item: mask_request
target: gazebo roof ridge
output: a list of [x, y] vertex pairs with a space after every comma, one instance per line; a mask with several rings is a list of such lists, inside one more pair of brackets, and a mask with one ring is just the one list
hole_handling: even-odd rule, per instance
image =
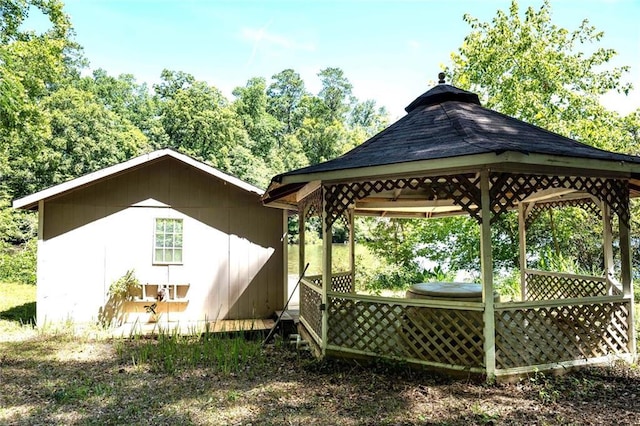
[[453, 101], [476, 104], [481, 106], [481, 103], [477, 94], [459, 88], [449, 84], [446, 84], [444, 80], [444, 73], [439, 73], [439, 84], [429, 90], [421, 95], [408, 105], [405, 109], [406, 113], [410, 113], [417, 108], [421, 106], [426, 106], [443, 103], [449, 101]]

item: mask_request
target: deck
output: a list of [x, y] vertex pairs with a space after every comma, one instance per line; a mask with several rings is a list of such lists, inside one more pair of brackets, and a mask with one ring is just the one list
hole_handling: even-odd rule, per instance
[[186, 322], [170, 322], [162, 321], [155, 323], [126, 323], [112, 330], [112, 337], [128, 337], [136, 335], [153, 335], [161, 332], [166, 333], [176, 333], [182, 335], [194, 335], [206, 333], [259, 332], [267, 332], [273, 328], [275, 324], [275, 319], [247, 319], [208, 321]]

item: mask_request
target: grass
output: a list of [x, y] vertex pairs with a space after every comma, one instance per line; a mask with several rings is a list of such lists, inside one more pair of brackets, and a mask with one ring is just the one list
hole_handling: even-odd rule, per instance
[[490, 385], [480, 382], [453, 380], [427, 372], [412, 370], [401, 364], [380, 363], [368, 366], [353, 362], [317, 361], [306, 352], [291, 349], [281, 342], [261, 348], [260, 340], [245, 340], [239, 336], [206, 334], [197, 337], [181, 336], [167, 330], [152, 338], [136, 335], [131, 338], [112, 339], [98, 333], [73, 334], [72, 328], [36, 330], [26, 320], [5, 313], [34, 300], [24, 294], [33, 289], [0, 283], [3, 297], [0, 315], [0, 350], [0, 424], [23, 425], [67, 424], [72, 425], [132, 424], [185, 425], [332, 425], [396, 424], [413, 425], [473, 425], [490, 424], [511, 425], [530, 424], [545, 425], [636, 424], [640, 415], [640, 371], [625, 365], [586, 369], [560, 377], [537, 374], [513, 384]]

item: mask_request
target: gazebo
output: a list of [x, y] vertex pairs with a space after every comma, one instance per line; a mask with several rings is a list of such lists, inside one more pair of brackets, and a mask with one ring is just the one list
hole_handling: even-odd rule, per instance
[[[322, 356], [377, 357], [406, 361], [448, 371], [482, 374], [491, 379], [526, 373], [608, 362], [617, 359], [632, 361], [636, 355], [630, 229], [630, 198], [640, 196], [640, 157], [600, 150], [481, 106], [478, 95], [444, 83], [442, 75], [439, 84], [413, 101], [406, 109], [408, 115], [339, 158], [274, 176], [262, 200], [267, 205], [298, 211], [300, 227], [300, 271], [305, 263], [305, 221], [315, 214], [323, 219], [323, 256], [322, 275], [302, 277], [300, 291], [301, 331], [312, 341]], [[480, 228], [481, 301], [403, 298], [388, 298], [354, 293], [354, 216], [359, 215], [429, 219], [465, 213], [477, 221]], [[544, 210], [576, 206], [602, 219], [604, 272], [600, 277], [530, 269], [527, 264], [526, 237], [528, 227]], [[517, 210], [519, 221], [521, 300], [505, 302], [494, 299], [491, 227], [501, 215]], [[351, 259], [349, 271], [335, 271], [332, 267], [332, 227], [338, 221], [343, 221], [350, 231]], [[613, 239], [612, 222], [619, 226], [619, 238]], [[614, 262], [614, 245], [620, 252], [620, 262]]]

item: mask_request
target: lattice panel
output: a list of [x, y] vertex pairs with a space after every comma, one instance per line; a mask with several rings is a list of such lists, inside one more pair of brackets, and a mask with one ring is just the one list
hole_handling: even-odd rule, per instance
[[346, 293], [350, 293], [354, 292], [354, 286], [351, 272], [346, 272], [344, 273], [337, 273], [332, 276], [332, 291], [337, 292]]
[[502, 369], [555, 363], [564, 361], [581, 360], [619, 354], [628, 353], [628, 322], [629, 308], [626, 302], [604, 303], [554, 307], [546, 307], [497, 311], [495, 316], [496, 326], [496, 367]]
[[301, 282], [300, 291], [300, 316], [305, 319], [317, 336], [322, 336], [322, 312], [320, 308], [322, 300], [322, 298], [320, 294], [309, 287], [309, 286]]
[[526, 282], [526, 300], [546, 300], [604, 296], [608, 295], [608, 286], [606, 282], [581, 278], [557, 276], [553, 276], [531, 273], [527, 273], [525, 278]]
[[403, 315], [402, 306], [383, 303], [376, 303], [329, 297], [328, 310], [328, 344], [334, 345], [389, 357], [399, 357], [403, 356], [399, 338], [399, 332]]
[[613, 212], [615, 212], [623, 223], [629, 224], [629, 198], [628, 181], [624, 180], [571, 176], [548, 176], [521, 174], [499, 173], [491, 173], [490, 178], [490, 188], [491, 208], [494, 215], [492, 222], [496, 221], [500, 214], [504, 213], [513, 208], [521, 201], [538, 191], [553, 188], [567, 188], [588, 193], [607, 203]]
[[585, 199], [571, 200], [557, 202], [537, 202], [525, 220], [525, 229], [528, 229], [533, 222], [544, 212], [554, 209], [568, 207], [576, 207], [584, 210], [594, 216], [601, 217], [601, 210], [599, 205], [590, 198]]
[[388, 357], [400, 357], [405, 359], [479, 368], [484, 365], [483, 346], [483, 329], [482, 312], [441, 309], [421, 307], [407, 307], [390, 303], [359, 301], [329, 296], [328, 343], [333, 345]]
[[444, 199], [453, 200], [455, 204], [459, 206], [477, 220], [480, 221], [480, 178], [473, 173], [453, 176], [425, 177], [390, 180], [383, 180], [360, 182], [342, 183], [326, 186], [324, 197], [328, 214], [325, 225], [327, 229], [356, 201], [367, 197], [372, 194], [399, 189], [422, 190], [426, 192], [425, 197], [429, 199]]
[[323, 280], [322, 275], [316, 275], [312, 276], [307, 276], [306, 275], [305, 280], [311, 283], [317, 287], [322, 288], [323, 284]]
[[409, 357], [421, 360], [468, 367], [484, 367], [484, 357], [483, 346], [484, 342], [483, 325], [483, 313], [479, 311], [465, 311], [419, 307], [407, 307], [401, 333], [406, 352]]

